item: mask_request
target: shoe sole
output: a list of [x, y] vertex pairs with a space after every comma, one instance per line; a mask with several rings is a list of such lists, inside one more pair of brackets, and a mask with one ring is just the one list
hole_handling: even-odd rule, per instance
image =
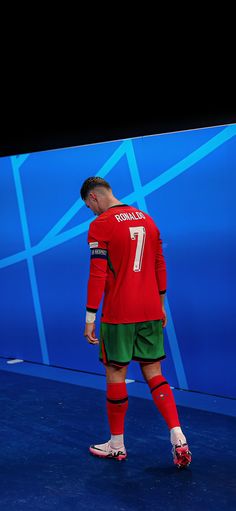
[[98, 457], [104, 459], [112, 459], [118, 461], [123, 461], [127, 459], [127, 454], [117, 454], [119, 455], [106, 454], [98, 453], [100, 452], [96, 450], [91, 447], [89, 449], [90, 454], [94, 455], [92, 456]]

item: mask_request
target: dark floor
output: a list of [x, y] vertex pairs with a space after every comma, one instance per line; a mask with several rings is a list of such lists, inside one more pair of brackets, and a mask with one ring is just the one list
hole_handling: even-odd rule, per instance
[[193, 454], [193, 461], [190, 468], [180, 471], [174, 467], [170, 450], [169, 435], [164, 422], [152, 402], [146, 399], [130, 397], [126, 425], [126, 447], [130, 458], [124, 462], [96, 459], [88, 454], [89, 443], [106, 441], [109, 437], [108, 427], [105, 412], [105, 395], [103, 391], [45, 379], [0, 371], [1, 437], [0, 511], [27, 510], [64, 511], [90, 510], [103, 511], [153, 511], [196, 511], [236, 511], [236, 456], [235, 451], [236, 419], [225, 415], [179, 407], [179, 414]]

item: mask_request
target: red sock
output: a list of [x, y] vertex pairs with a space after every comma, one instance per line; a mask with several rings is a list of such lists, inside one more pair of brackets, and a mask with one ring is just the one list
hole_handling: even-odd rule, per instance
[[170, 430], [171, 429], [176, 426], [180, 426], [177, 409], [172, 391], [168, 383], [162, 375], [157, 375], [150, 379], [148, 382], [152, 395], [154, 401], [158, 409], [165, 420]]
[[120, 383], [107, 383], [107, 408], [108, 418], [110, 429], [112, 435], [119, 435], [124, 433], [124, 423], [126, 412], [128, 408], [128, 398], [126, 386], [125, 381]]

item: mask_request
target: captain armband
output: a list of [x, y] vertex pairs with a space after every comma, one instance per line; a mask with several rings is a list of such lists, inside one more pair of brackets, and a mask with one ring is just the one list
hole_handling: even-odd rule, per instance
[[91, 248], [91, 259], [99, 258], [100, 259], [107, 259], [108, 257], [108, 253], [106, 249], [96, 248]]

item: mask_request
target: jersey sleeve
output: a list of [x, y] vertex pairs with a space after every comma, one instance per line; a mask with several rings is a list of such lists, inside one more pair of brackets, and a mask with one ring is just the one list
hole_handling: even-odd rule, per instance
[[90, 268], [87, 292], [87, 304], [86, 309], [90, 312], [96, 312], [99, 307], [104, 291], [107, 274], [107, 261], [108, 257], [107, 238], [107, 229], [106, 222], [102, 222], [97, 219], [90, 224], [88, 235], [88, 241], [90, 249]]
[[163, 295], [166, 291], [167, 285], [167, 276], [165, 259], [164, 259], [162, 247], [162, 241], [160, 237], [160, 232], [157, 227], [157, 237], [156, 252], [155, 269], [156, 273], [156, 277], [158, 285], [159, 293]]

